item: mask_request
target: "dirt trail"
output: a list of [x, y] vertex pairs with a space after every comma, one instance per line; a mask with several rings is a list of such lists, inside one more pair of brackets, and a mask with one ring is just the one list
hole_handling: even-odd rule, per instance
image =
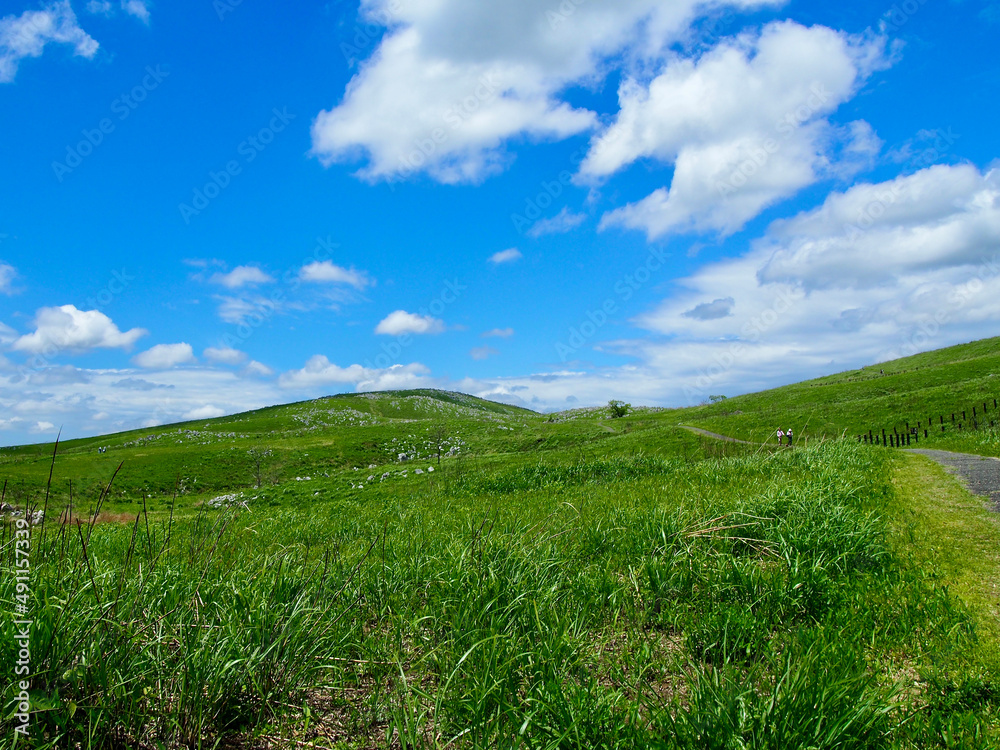
[[753, 445], [759, 445], [759, 443], [754, 443], [708, 431], [700, 428], [684, 425], [678, 425], [681, 427], [692, 432], [723, 441], [730, 442]]
[[969, 491], [990, 499], [992, 508], [1000, 513], [1000, 459], [970, 454], [928, 449], [910, 449], [909, 452], [927, 456], [943, 466], [948, 472], [959, 476]]

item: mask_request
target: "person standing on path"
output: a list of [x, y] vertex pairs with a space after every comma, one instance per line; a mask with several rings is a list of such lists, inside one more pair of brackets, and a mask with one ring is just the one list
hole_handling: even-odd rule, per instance
[[793, 432], [791, 428], [788, 428], [786, 432], [787, 440], [787, 445], [790, 446], [792, 445], [793, 436]]
[[782, 445], [784, 434], [784, 432], [779, 428], [776, 433], [777, 437], [777, 441], [779, 446]]

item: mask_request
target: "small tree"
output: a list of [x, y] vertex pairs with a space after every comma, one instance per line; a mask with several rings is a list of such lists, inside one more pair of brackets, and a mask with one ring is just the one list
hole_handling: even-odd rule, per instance
[[447, 433], [446, 425], [444, 423], [440, 423], [431, 430], [431, 439], [436, 446], [437, 463], [440, 468], [442, 453], [442, 449]]
[[610, 400], [608, 403], [608, 409], [611, 418], [620, 418], [625, 416], [629, 411], [632, 405], [619, 400]]
[[265, 469], [269, 459], [273, 456], [273, 452], [270, 448], [255, 447], [248, 450], [247, 454], [250, 459], [251, 467], [254, 475], [256, 488], [260, 488], [263, 482]]
[[709, 395], [709, 401], [714, 404], [714, 403], [718, 403], [722, 401], [727, 399], [727, 396], [723, 395]]

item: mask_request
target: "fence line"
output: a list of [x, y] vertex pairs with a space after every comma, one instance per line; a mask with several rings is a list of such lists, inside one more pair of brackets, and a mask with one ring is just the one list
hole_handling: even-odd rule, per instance
[[952, 430], [977, 429], [995, 426], [996, 420], [987, 418], [990, 401], [992, 401], [992, 411], [998, 411], [998, 403], [996, 398], [988, 399], [971, 407], [971, 420], [968, 409], [957, 410], [949, 413], [950, 419], [946, 420], [945, 414], [938, 413], [936, 426], [934, 413], [929, 413], [926, 420], [918, 420], [913, 427], [909, 421], [904, 421], [905, 429], [902, 433], [897, 429], [898, 423], [891, 427], [891, 433], [885, 428], [877, 428], [855, 436], [860, 443], [890, 447], [903, 447], [918, 443], [922, 435], [924, 439], [939, 434], [935, 428], [940, 426], [940, 433], [945, 433], [948, 428]]

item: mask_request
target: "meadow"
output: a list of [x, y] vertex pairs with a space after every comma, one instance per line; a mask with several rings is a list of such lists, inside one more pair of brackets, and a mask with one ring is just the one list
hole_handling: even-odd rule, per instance
[[[736, 425], [705, 411], [637, 410], [617, 420], [596, 409], [541, 415], [456, 394], [421, 392], [337, 397], [201, 422], [0, 452], [7, 501], [46, 509], [45, 525], [34, 527], [31, 545], [31, 735], [16, 746], [38, 748], [375, 748], [899, 748], [1000, 746], [1000, 636], [996, 628], [997, 519], [924, 458], [844, 440], [812, 440], [791, 450], [713, 441], [677, 424]], [[4, 617], [0, 631], [4, 748], [14, 741], [16, 559], [9, 522], [0, 540]]]
[[[929, 352], [756, 393], [726, 399], [679, 411], [683, 423], [750, 441], [771, 441], [777, 427], [790, 428], [804, 438], [854, 437], [872, 430], [876, 434], [882, 429], [903, 431], [920, 423], [920, 438], [923, 442], [923, 429], [929, 427], [927, 447], [958, 450], [971, 439], [966, 434], [973, 420], [972, 408], [976, 407], [978, 425], [1000, 427], [1000, 411], [993, 402], [1000, 397], [1000, 339], [992, 338]], [[989, 455], [997, 455], [994, 441], [983, 441]], [[941, 431], [943, 416], [945, 431]]]

